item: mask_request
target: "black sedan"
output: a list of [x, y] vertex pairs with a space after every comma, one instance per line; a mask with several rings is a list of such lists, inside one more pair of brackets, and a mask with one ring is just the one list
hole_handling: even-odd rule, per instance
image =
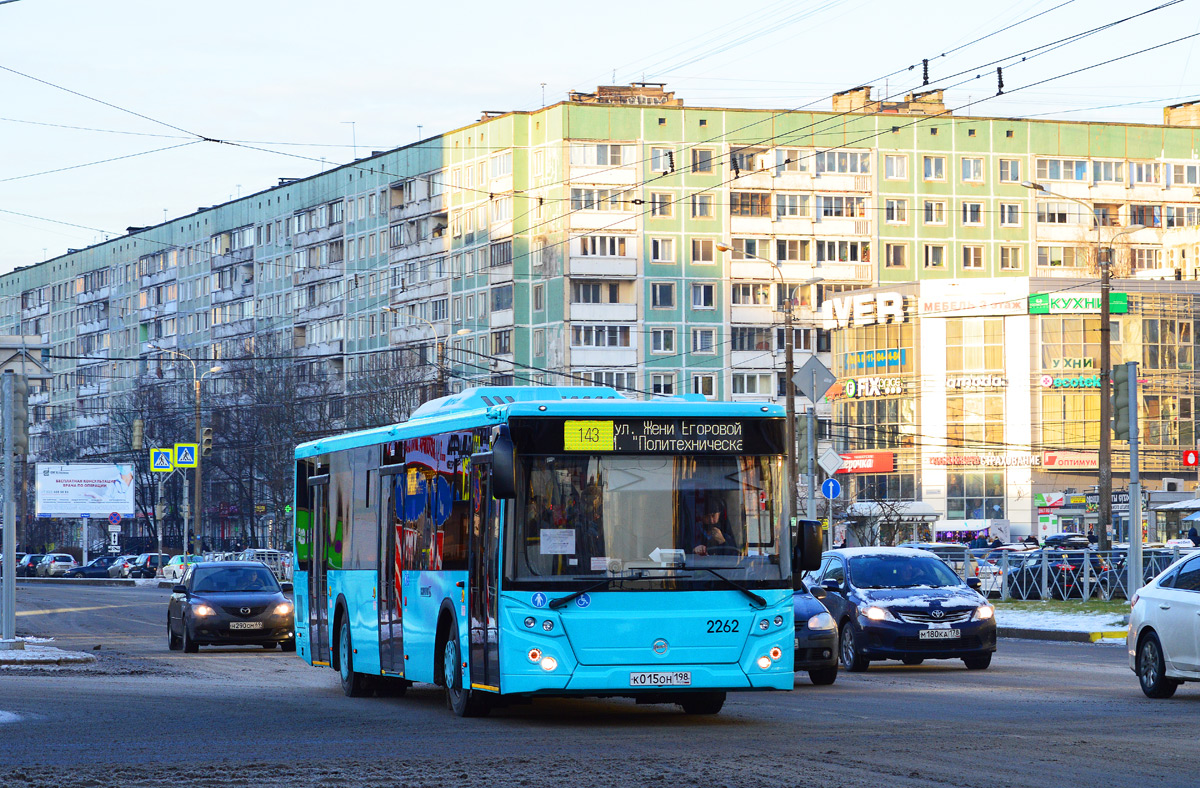
[[795, 635], [794, 644], [794, 671], [808, 671], [811, 682], [817, 685], [830, 685], [836, 680], [838, 671], [838, 651], [837, 628], [835, 621], [819, 600], [825, 597], [825, 589], [819, 586], [807, 587], [794, 591], [793, 599]]
[[86, 564], [66, 571], [63, 576], [66, 578], [108, 578], [108, 568], [116, 561], [116, 556], [101, 556], [92, 560]]
[[168, 645], [169, 649], [195, 653], [200, 645], [259, 645], [273, 649], [277, 643], [286, 651], [295, 651], [293, 604], [283, 594], [292, 584], [280, 585], [269, 568], [258, 561], [230, 561], [203, 563], [190, 565], [181, 583], [173, 587], [168, 609]]
[[36, 565], [46, 556], [43, 554], [28, 554], [21, 559], [16, 565], [15, 575], [18, 577], [36, 577]]
[[903, 548], [867, 548], [829, 550], [819, 570], [808, 578], [817, 581], [828, 591], [823, 603], [838, 624], [841, 660], [850, 672], [866, 671], [871, 661], [895, 659], [914, 666], [928, 659], [962, 659], [969, 669], [987, 669], [996, 648], [996, 627], [993, 608], [978, 591], [979, 579], [972, 577], [965, 584], [946, 563], [927, 551]]

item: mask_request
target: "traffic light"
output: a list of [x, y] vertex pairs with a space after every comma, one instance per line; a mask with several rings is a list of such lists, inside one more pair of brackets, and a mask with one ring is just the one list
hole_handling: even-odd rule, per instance
[[213, 429], [210, 427], [206, 427], [202, 429], [201, 450], [201, 455], [206, 457], [210, 455], [212, 451], [213, 435]]
[[23, 375], [14, 375], [13, 382], [13, 399], [11, 415], [11, 426], [13, 438], [13, 452], [17, 455], [25, 455], [28, 451], [28, 379]]
[[1129, 441], [1131, 434], [1136, 434], [1137, 426], [1137, 409], [1131, 406], [1131, 402], [1136, 402], [1137, 392], [1137, 364], [1133, 362], [1116, 365], [1113, 369], [1112, 409], [1112, 423], [1113, 437], [1118, 440]]
[[140, 451], [143, 447], [144, 421], [140, 418], [135, 418], [132, 423], [131, 449], [135, 451]]

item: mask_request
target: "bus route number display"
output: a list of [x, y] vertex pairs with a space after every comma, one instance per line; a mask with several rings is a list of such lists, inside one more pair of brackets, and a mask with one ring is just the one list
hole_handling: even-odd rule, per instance
[[614, 422], [602, 420], [565, 420], [564, 425], [564, 449], [568, 451], [613, 451], [614, 445]]

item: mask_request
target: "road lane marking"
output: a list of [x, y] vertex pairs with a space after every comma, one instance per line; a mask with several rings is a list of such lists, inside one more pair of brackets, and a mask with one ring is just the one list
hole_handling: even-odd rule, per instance
[[119, 608], [140, 607], [144, 605], [136, 604], [129, 604], [125, 605], [113, 605], [59, 608], [44, 610], [17, 610], [15, 616], [26, 616], [45, 615], [63, 613], [85, 612], [99, 610], [106, 610]]

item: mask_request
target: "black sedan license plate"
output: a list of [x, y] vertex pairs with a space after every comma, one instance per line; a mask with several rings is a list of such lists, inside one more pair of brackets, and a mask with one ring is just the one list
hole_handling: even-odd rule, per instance
[[691, 671], [677, 671], [675, 672], [638, 672], [630, 673], [629, 686], [634, 687], [686, 686], [691, 686]]
[[921, 631], [918, 634], [919, 639], [961, 639], [961, 630], [957, 629], [930, 629]]
[[228, 625], [231, 630], [243, 630], [262, 629], [264, 624], [260, 621], [246, 621], [242, 622], [232, 622]]

